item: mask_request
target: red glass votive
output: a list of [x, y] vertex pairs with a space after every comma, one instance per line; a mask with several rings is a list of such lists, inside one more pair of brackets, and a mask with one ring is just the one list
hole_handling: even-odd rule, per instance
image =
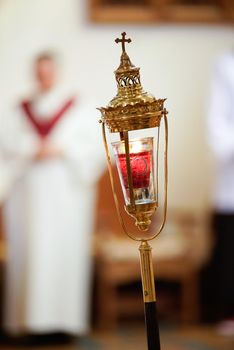
[[[145, 187], [149, 187], [150, 181], [150, 172], [152, 160], [152, 151], [142, 151], [144, 152], [134, 153], [130, 153], [130, 161], [132, 174], [133, 188], [136, 189]], [[118, 156], [120, 168], [124, 185], [127, 190], [129, 186], [128, 183], [127, 167], [126, 160], [126, 155], [124, 154], [119, 154]]]
[[[154, 168], [153, 145], [153, 138], [151, 137], [134, 140], [129, 140], [129, 153], [133, 190], [135, 204], [147, 203], [152, 202], [156, 200], [154, 181]], [[113, 148], [115, 152], [116, 160], [117, 167], [119, 175], [126, 204], [130, 204], [130, 193], [129, 188], [127, 166], [125, 148], [125, 143], [122, 141], [112, 143]]]

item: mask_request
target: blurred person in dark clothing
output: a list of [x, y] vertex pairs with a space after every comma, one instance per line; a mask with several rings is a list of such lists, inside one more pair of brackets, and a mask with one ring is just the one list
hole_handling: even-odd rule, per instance
[[99, 140], [95, 127], [98, 123], [91, 118], [92, 114], [83, 109], [73, 92], [64, 86], [60, 78], [57, 60], [51, 53], [42, 53], [34, 60], [34, 72], [36, 87], [30, 96], [20, 102], [5, 115], [1, 128], [0, 149], [1, 160], [9, 181], [8, 190], [3, 201], [3, 215], [8, 246], [8, 256], [6, 270], [6, 281], [4, 327], [9, 334], [17, 335], [26, 333], [37, 334], [64, 332], [73, 335], [81, 335], [89, 331], [89, 306], [91, 263], [90, 252], [95, 200], [95, 184], [102, 169], [98, 152]]
[[209, 142], [216, 159], [217, 173], [217, 177], [214, 190], [214, 202], [213, 229], [215, 237], [215, 246], [211, 264], [209, 268], [212, 281], [210, 291], [210, 300], [214, 300], [210, 307], [213, 312], [213, 316], [216, 321], [219, 321], [218, 330], [221, 334], [234, 335], [234, 52], [230, 52], [222, 56], [216, 63], [212, 81], [208, 123], [209, 131]]

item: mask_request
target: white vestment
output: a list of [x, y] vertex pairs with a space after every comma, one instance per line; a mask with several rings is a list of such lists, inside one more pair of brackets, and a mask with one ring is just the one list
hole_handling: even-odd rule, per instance
[[217, 171], [218, 175], [215, 187], [215, 196], [214, 200], [215, 208], [221, 213], [234, 213], [234, 51], [222, 56], [218, 61], [214, 70], [209, 108], [208, 128], [209, 130], [209, 142], [217, 160]]
[[[87, 332], [89, 325], [89, 310], [91, 259], [90, 251], [91, 235], [93, 229], [96, 182], [103, 169], [101, 132], [98, 128], [98, 121], [91, 117], [96, 114], [94, 109], [88, 114], [86, 109], [79, 108], [79, 100], [77, 105], [72, 106], [59, 121], [49, 135], [47, 141], [62, 150], [62, 156], [41, 160], [35, 160], [34, 156], [38, 150], [40, 142], [40, 138], [31, 123], [23, 114], [23, 110], [18, 105], [15, 111], [5, 116], [1, 128], [1, 152], [2, 164], [6, 167], [2, 174], [8, 174], [12, 178], [8, 187], [8, 193], [4, 202], [3, 211], [6, 236], [8, 244], [8, 261], [6, 271], [6, 292], [4, 325], [7, 330], [15, 333], [23, 331], [40, 333], [62, 331], [74, 334], [81, 334]], [[33, 108], [35, 115], [39, 118], [49, 118], [72, 96], [64, 93], [63, 89], [57, 87], [54, 91], [36, 95], [33, 101]]]

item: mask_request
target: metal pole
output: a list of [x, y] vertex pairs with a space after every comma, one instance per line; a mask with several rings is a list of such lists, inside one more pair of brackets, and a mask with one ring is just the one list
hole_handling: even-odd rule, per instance
[[147, 241], [142, 241], [142, 242], [139, 248], [140, 253], [141, 271], [142, 282], [144, 303], [145, 313], [145, 320], [147, 336], [148, 350], [161, 350], [160, 343], [159, 329], [158, 322], [156, 304], [156, 298], [154, 278], [152, 257], [151, 248]]

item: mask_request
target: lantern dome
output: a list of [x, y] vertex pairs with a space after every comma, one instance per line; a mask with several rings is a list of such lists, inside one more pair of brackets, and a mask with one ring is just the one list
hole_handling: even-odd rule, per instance
[[122, 42], [122, 52], [120, 60], [120, 64], [115, 73], [118, 91], [116, 96], [111, 100], [107, 107], [103, 107], [99, 108], [102, 114], [102, 118], [109, 128], [110, 132], [121, 132], [141, 129], [155, 127], [159, 126], [161, 118], [164, 112], [164, 101], [167, 99], [157, 99], [152, 95], [144, 91], [141, 84], [140, 73], [140, 68], [134, 66], [125, 50], [125, 42], [130, 43], [132, 39], [126, 39], [126, 34], [125, 31], [122, 35], [122, 39], [115, 39], [116, 44]]

